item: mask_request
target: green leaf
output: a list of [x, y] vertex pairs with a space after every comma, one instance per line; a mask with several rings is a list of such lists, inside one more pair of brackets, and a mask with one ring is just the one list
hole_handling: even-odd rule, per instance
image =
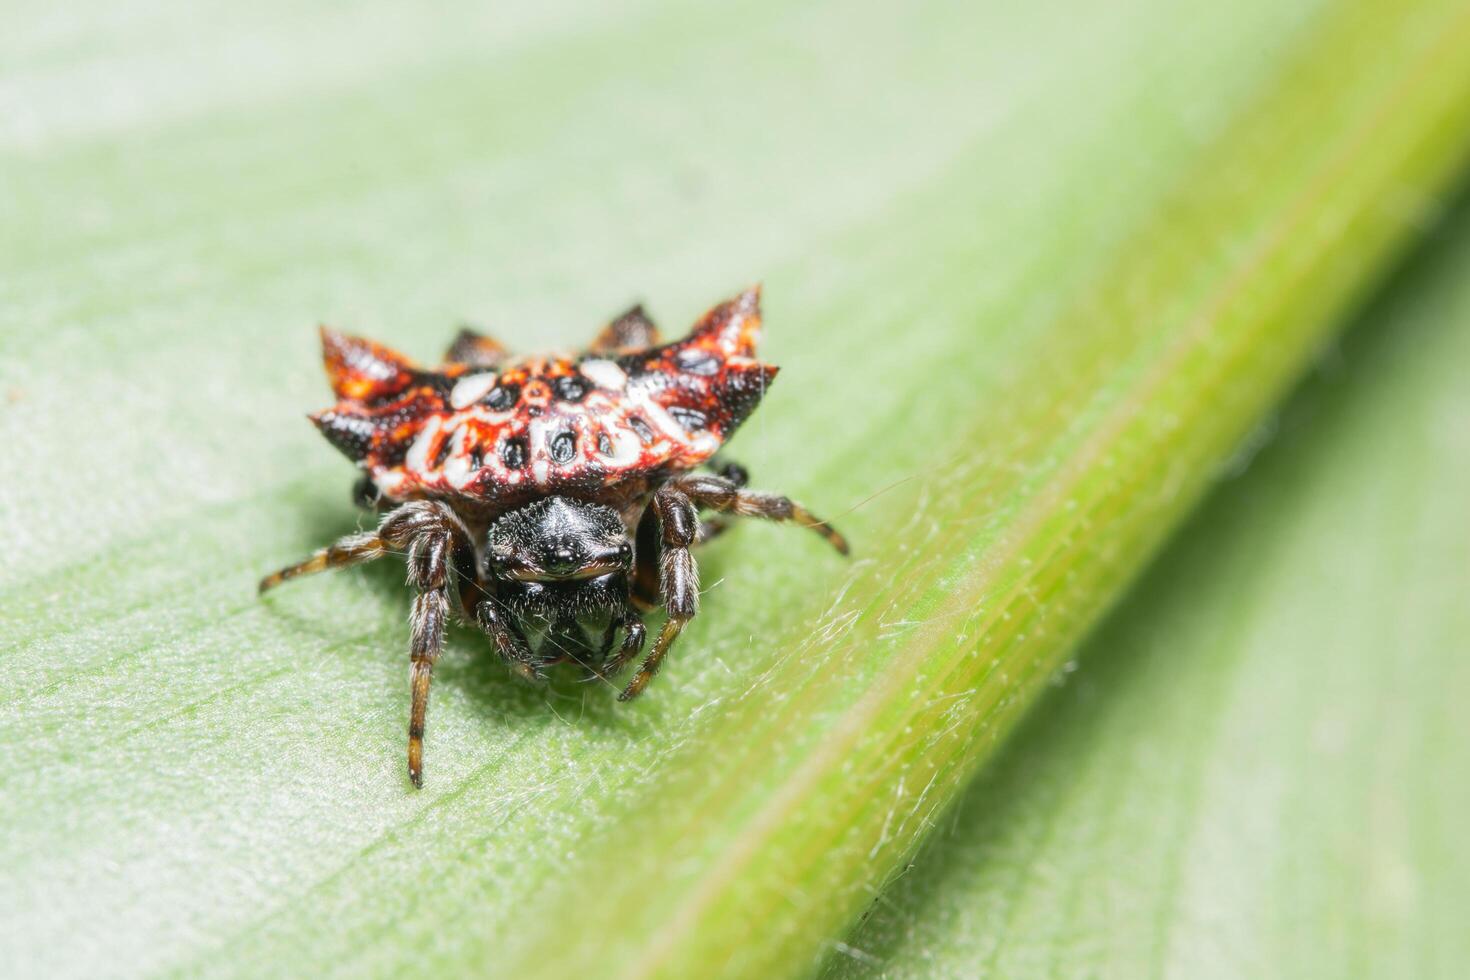
[[[0, 959], [27, 973], [257, 972], [752, 973], [811, 970], [1138, 568], [1400, 242], [1419, 225], [1459, 155], [1468, 118], [1463, 5], [1362, 0], [1186, 6], [1160, 0], [1116, 0], [1051, 10], [915, 5], [532, 5], [432, 19], [393, 5], [232, 4], [14, 11], [1, 42], [8, 112], [1, 117], [0, 435], [13, 463], [0, 491], [8, 548], [0, 582], [0, 792], [12, 802], [0, 844]], [[704, 553], [705, 609], [650, 693], [631, 707], [567, 678], [539, 691], [511, 681], [477, 634], [457, 631], [436, 675], [423, 793], [404, 779], [406, 600], [399, 569], [383, 567], [304, 583], [257, 601], [257, 575], [353, 528], [348, 470], [300, 417], [324, 402], [310, 321], [321, 317], [430, 357], [461, 317], [488, 322], [519, 348], [571, 345], [637, 295], [678, 321], [758, 276], [767, 280], [769, 348], [783, 379], [733, 448], [763, 486], [791, 492], [847, 530], [861, 558], [846, 568], [806, 537], [768, 526], [743, 529]]]
[[1470, 857], [1462, 838], [1470, 781], [1463, 759], [1470, 731], [1462, 693], [1470, 688], [1470, 536], [1464, 490], [1470, 479], [1470, 211], [1461, 206], [1449, 236], [1394, 284], [1279, 421], [1276, 437], [1243, 478], [1225, 484], [1083, 651], [1065, 689], [1047, 698], [991, 771], [964, 795], [953, 816], [830, 963], [832, 977], [1460, 976], [1470, 952], [1462, 912], [1470, 901]]

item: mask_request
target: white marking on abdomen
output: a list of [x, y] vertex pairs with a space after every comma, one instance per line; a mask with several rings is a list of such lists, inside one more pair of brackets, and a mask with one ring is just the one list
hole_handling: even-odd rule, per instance
[[549, 456], [548, 423], [545, 418], [533, 418], [527, 429], [527, 450], [530, 461], [530, 470], [535, 483], [542, 488], [550, 483], [551, 462]]
[[643, 398], [641, 407], [647, 419], [652, 422], [653, 426], [678, 445], [689, 445], [691, 438], [690, 433], [672, 417], [662, 405], [650, 398]]
[[627, 375], [619, 365], [612, 361], [604, 359], [589, 359], [581, 362], [578, 366], [581, 373], [601, 388], [622, 391], [626, 386], [628, 379]]
[[642, 442], [631, 429], [620, 426], [609, 426], [604, 430], [612, 447], [612, 452], [604, 456], [615, 468], [625, 468], [638, 462], [642, 453]]
[[499, 376], [490, 372], [465, 376], [456, 383], [450, 394], [450, 403], [456, 409], [464, 409], [481, 400], [494, 388]]
[[429, 418], [417, 436], [405, 457], [404, 468], [425, 473], [429, 468], [430, 451], [435, 444], [443, 424], [439, 417], [434, 416]]
[[461, 490], [470, 483], [478, 471], [471, 466], [469, 454], [467, 450], [468, 434], [467, 429], [459, 428], [450, 437], [454, 444], [442, 469], [443, 478], [452, 486]]

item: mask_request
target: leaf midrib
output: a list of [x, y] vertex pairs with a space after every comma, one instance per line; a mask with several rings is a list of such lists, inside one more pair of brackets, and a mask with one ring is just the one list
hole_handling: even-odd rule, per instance
[[[992, 564], [1006, 568], [1015, 562], [1038, 528], [1053, 515], [1124, 429], [1139, 418], [1140, 410], [1203, 342], [1217, 317], [1279, 250], [1296, 243], [1290, 234], [1307, 220], [1354, 161], [1355, 153], [1410, 90], [1456, 48], [1459, 32], [1452, 21], [1413, 72], [1383, 92], [1343, 135], [1291, 202], [1256, 234], [1246, 256], [1218, 288], [1207, 295], [1182, 331], [1170, 337], [1161, 357], [1145, 348], [1131, 360], [1146, 371], [1142, 382], [1124, 389], [1124, 400], [1115, 403], [1062, 467], [1037, 480], [1045, 491], [1033, 497], [997, 543], [1001, 547]], [[829, 771], [874, 727], [877, 717], [894, 704], [917, 668], [948, 636], [936, 625], [972, 606], [990, 580], [988, 568], [956, 564], [968, 572], [957, 588], [945, 589], [908, 644], [811, 753], [768, 797], [768, 802], [734, 834], [718, 858], [640, 957], [631, 961], [622, 976], [635, 977], [655, 974], [680, 940], [760, 849], [760, 844], [819, 783], [818, 777]], [[997, 603], [997, 611], [980, 624], [993, 635], [1004, 634], [1006, 604]], [[1236, 347], [1236, 358], [1252, 354], [1249, 338], [1270, 326], [1270, 319], [1262, 316]], [[1010, 689], [1034, 690], [1033, 675]], [[1004, 594], [1012, 602], [1027, 589], [1014, 586]], [[958, 746], [935, 770], [940, 772], [961, 750]], [[954, 685], [934, 684], [936, 690]]]

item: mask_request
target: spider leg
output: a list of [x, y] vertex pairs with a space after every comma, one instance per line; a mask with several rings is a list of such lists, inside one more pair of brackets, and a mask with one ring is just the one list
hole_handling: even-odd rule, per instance
[[710, 470], [739, 488], [745, 487], [749, 482], [749, 470], [740, 463], [721, 457], [710, 460], [708, 464]]
[[305, 560], [281, 569], [266, 576], [258, 583], [258, 592], [263, 593], [291, 579], [317, 573], [331, 569], [347, 567], [371, 561], [381, 557], [387, 553], [388, 547], [377, 532], [347, 535], [328, 546], [317, 551]]
[[462, 588], [458, 595], [462, 603], [464, 581], [476, 577], [474, 548], [466, 527], [446, 504], [435, 502], [405, 504], [385, 517], [378, 533], [387, 544], [396, 549], [407, 549], [408, 582], [417, 590], [411, 613], [410, 672], [411, 699], [408, 750], [408, 771], [414, 787], [422, 786], [423, 739], [433, 667], [442, 651], [445, 623], [449, 609], [451, 575], [459, 576]]
[[547, 662], [533, 652], [523, 633], [510, 613], [499, 606], [497, 600], [492, 597], [478, 602], [475, 617], [476, 623], [491, 640], [497, 652], [519, 677], [531, 682], [545, 681], [545, 669]]
[[670, 485], [677, 488], [696, 505], [738, 516], [752, 516], [777, 521], [788, 521], [810, 529], [819, 534], [840, 553], [845, 555], [850, 552], [846, 539], [829, 524], [814, 515], [799, 504], [782, 495], [744, 489], [725, 477], [700, 474], [688, 474], [671, 481]]
[[408, 580], [417, 592], [411, 609], [410, 674], [411, 699], [408, 750], [409, 776], [415, 787], [422, 786], [422, 746], [433, 667], [442, 649], [445, 621], [450, 610], [449, 589], [452, 577], [459, 576], [462, 602], [466, 580], [476, 579], [474, 549], [468, 530], [448, 506], [434, 501], [404, 504], [384, 517], [377, 532], [347, 536], [300, 563], [267, 576], [259, 585], [262, 592], [291, 578], [369, 561], [391, 553], [407, 553]]
[[[654, 495], [652, 509], [661, 532], [659, 591], [668, 616], [652, 649], [619, 698], [625, 701], [638, 696], [657, 672], [670, 647], [698, 610], [698, 572], [689, 547], [719, 532], [720, 524], [700, 525], [698, 506], [738, 516], [755, 516], [778, 521], [789, 521], [816, 531], [843, 555], [850, 551], [845, 538], [825, 522], [785, 496], [744, 489], [732, 479], [723, 476], [687, 474], [665, 484]], [[640, 543], [649, 535], [640, 534]]]
[[[748, 470], [742, 464], [722, 458], [718, 458], [710, 461], [707, 465], [712, 472], [728, 481], [735, 486], [742, 488], [746, 486], [749, 480]], [[728, 530], [733, 526], [731, 522], [719, 516], [700, 521], [696, 543], [702, 544], [714, 539]]]
[[661, 529], [660, 590], [662, 601], [668, 616], [650, 652], [619, 697], [622, 702], [637, 697], [656, 674], [669, 649], [687, 623], [698, 612], [698, 570], [689, 549], [696, 541], [699, 523], [697, 509], [689, 496], [673, 483], [668, 483], [655, 493], [652, 505]]
[[[595, 676], [609, 677], [618, 673], [634, 658], [640, 653], [646, 642], [646, 628], [638, 611], [629, 604], [620, 616], [610, 621], [604, 633], [600, 667], [591, 673]], [[623, 640], [616, 654], [609, 657], [618, 627], [624, 630]]]

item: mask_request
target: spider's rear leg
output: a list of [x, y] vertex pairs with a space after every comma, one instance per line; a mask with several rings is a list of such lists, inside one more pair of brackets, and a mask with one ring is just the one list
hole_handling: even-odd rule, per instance
[[377, 532], [347, 536], [303, 561], [266, 577], [259, 585], [262, 592], [288, 579], [325, 570], [366, 562], [390, 553], [406, 553], [409, 582], [417, 589], [411, 612], [410, 671], [411, 701], [408, 752], [409, 776], [416, 788], [422, 784], [422, 748], [428, 699], [434, 664], [442, 650], [445, 623], [450, 609], [449, 587], [453, 576], [458, 576], [462, 585], [476, 576], [474, 550], [468, 531], [449, 507], [437, 502], [414, 502], [399, 507], [384, 517]]

